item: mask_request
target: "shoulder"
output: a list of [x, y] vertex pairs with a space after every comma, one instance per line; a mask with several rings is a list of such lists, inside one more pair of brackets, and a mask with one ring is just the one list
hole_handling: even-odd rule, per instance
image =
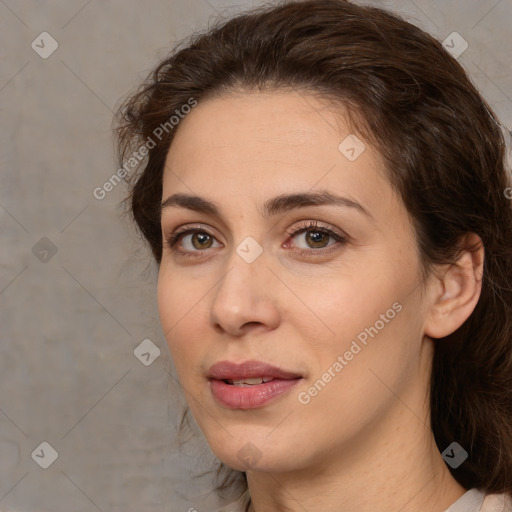
[[487, 494], [483, 502], [480, 512], [512, 512], [512, 496], [505, 493], [500, 494]]

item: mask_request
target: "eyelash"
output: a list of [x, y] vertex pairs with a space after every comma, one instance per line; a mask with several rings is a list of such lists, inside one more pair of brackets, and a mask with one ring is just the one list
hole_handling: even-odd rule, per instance
[[[189, 234], [203, 233], [209, 236], [215, 238], [208, 230], [197, 227], [192, 227], [185, 225], [166, 239], [167, 244], [172, 251], [186, 257], [193, 258], [202, 256], [201, 253], [206, 251], [202, 250], [186, 251], [174, 248], [180, 239]], [[325, 227], [319, 227], [317, 221], [309, 221], [308, 223], [286, 233], [292, 238], [307, 231], [312, 231], [325, 234], [331, 237], [344, 246], [348, 241], [350, 237], [341, 235]], [[297, 252], [301, 255], [305, 255], [312, 256], [324, 254], [331, 252], [328, 248], [337, 244], [332, 244], [326, 248], [308, 249], [299, 249]]]

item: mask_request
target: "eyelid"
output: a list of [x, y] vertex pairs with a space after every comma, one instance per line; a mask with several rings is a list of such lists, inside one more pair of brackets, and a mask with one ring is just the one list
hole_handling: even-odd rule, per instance
[[[334, 251], [339, 250], [339, 246], [345, 246], [351, 239], [346, 233], [338, 229], [324, 225], [319, 224], [318, 221], [314, 221], [308, 220], [301, 226], [291, 229], [287, 232], [291, 238], [295, 238], [301, 234], [310, 231], [316, 231], [327, 235], [335, 240], [336, 242], [321, 248], [297, 248], [293, 251], [302, 256], [311, 257], [309, 258], [326, 256]], [[290, 244], [286, 244], [287, 248]]]
[[[293, 228], [286, 231], [289, 236], [293, 238], [307, 231], [317, 231], [322, 232], [335, 239], [336, 243], [327, 246], [323, 248], [296, 249], [295, 252], [304, 255], [319, 255], [331, 252], [331, 247], [341, 244], [344, 245], [350, 241], [351, 237], [343, 231], [328, 225], [324, 225], [315, 220], [303, 220], [301, 225]], [[214, 234], [211, 233], [210, 228], [200, 224], [186, 224], [178, 228], [170, 235], [165, 238], [166, 244], [172, 251], [185, 256], [194, 257], [200, 256], [204, 252], [208, 250], [197, 250], [193, 251], [176, 249], [176, 246], [182, 238], [191, 234], [200, 233], [204, 233], [218, 241]]]
[[300, 233], [309, 230], [313, 231], [314, 229], [318, 229], [318, 231], [328, 232], [332, 236], [342, 238], [348, 240], [350, 237], [345, 232], [338, 229], [328, 224], [325, 224], [315, 220], [298, 221], [303, 223], [301, 226], [295, 227], [292, 229], [287, 230], [288, 236], [295, 236]]
[[[178, 240], [187, 235], [192, 234], [196, 232], [203, 232], [216, 239], [215, 235], [211, 233], [211, 229], [205, 225], [199, 224], [186, 224], [177, 228], [169, 235], [165, 237], [165, 242], [166, 240], [168, 246], [172, 248], [170, 243], [177, 244]], [[191, 252], [189, 251], [182, 251], [183, 253], [186, 252]], [[195, 252], [200, 252], [199, 250]]]

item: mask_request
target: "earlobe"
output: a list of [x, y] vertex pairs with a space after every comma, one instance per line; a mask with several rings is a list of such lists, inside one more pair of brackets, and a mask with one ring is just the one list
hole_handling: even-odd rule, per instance
[[472, 313], [479, 299], [482, 285], [484, 254], [484, 246], [479, 236], [473, 233], [469, 233], [461, 240], [463, 251], [455, 264], [448, 266], [442, 277], [436, 279], [433, 284], [435, 288], [431, 294], [432, 298], [424, 328], [424, 334], [432, 338], [441, 338], [449, 335], [458, 329]]

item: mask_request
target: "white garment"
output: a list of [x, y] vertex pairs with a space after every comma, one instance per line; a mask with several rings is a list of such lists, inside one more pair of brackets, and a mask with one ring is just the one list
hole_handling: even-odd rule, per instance
[[[444, 512], [512, 512], [512, 497], [506, 494], [487, 494], [475, 488], [469, 490], [448, 508]], [[241, 508], [233, 503], [221, 509], [219, 512], [241, 512]]]
[[444, 512], [483, 512], [482, 506], [486, 496], [484, 492], [479, 490], [473, 487], [464, 494]]
[[445, 512], [512, 512], [512, 498], [505, 494], [486, 494], [482, 491], [474, 488], [469, 490], [447, 509]]
[[494, 494], [492, 495], [487, 495], [484, 501], [483, 506], [480, 512], [512, 512], [512, 498], [510, 495], [502, 494]]

